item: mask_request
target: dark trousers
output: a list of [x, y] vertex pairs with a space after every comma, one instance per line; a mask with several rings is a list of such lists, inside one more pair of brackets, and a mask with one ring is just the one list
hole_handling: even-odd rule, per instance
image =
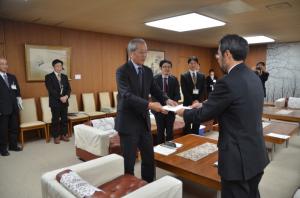
[[[157, 144], [160, 144], [165, 142], [166, 141], [174, 140], [173, 139], [173, 131], [175, 118], [175, 114], [171, 112], [170, 111], [167, 115], [160, 113], [154, 113], [155, 118], [157, 126]], [[165, 133], [166, 131], [166, 135], [165, 137]]]
[[9, 115], [1, 115], [0, 118], [0, 151], [5, 151], [7, 150], [8, 142], [10, 147], [16, 147], [17, 145], [17, 138], [19, 133], [18, 114], [17, 112], [16, 112]]
[[245, 181], [230, 181], [221, 179], [221, 197], [224, 198], [260, 198], [260, 194], [258, 188], [259, 183], [263, 175], [263, 171], [262, 173], [258, 174], [250, 179]]
[[196, 123], [185, 123], [185, 125], [184, 130], [185, 134], [197, 134], [197, 135], [199, 134], [199, 130], [200, 124]]
[[134, 167], [136, 158], [137, 148], [139, 149], [141, 156], [142, 160], [141, 165], [141, 171], [142, 179], [148, 182], [152, 182], [154, 180], [155, 176], [155, 170], [154, 155], [152, 137], [151, 132], [147, 130], [143, 130], [143, 131], [138, 132], [128, 135], [124, 135], [120, 134], [120, 140], [122, 152], [124, 159], [124, 161], [125, 173], [129, 174], [134, 175]]
[[67, 115], [68, 107], [66, 106], [61, 106], [59, 107], [51, 107], [52, 119], [52, 128], [51, 133], [54, 138], [56, 138], [62, 135], [66, 135], [67, 134], [68, 126], [68, 120]]

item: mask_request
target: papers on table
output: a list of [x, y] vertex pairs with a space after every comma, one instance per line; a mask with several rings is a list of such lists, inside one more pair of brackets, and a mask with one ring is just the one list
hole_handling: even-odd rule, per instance
[[154, 152], [162, 155], [169, 155], [175, 152], [176, 152], [177, 148], [183, 147], [182, 146], [182, 144], [178, 143], [174, 143], [176, 144], [176, 148], [166, 147], [167, 146], [158, 145], [154, 147]]
[[272, 124], [268, 122], [262, 122], [263, 129], [264, 128], [268, 126]]
[[290, 137], [291, 136], [281, 134], [273, 133], [268, 133], [267, 135], [269, 136], [278, 138], [283, 139], [289, 139]]
[[293, 110], [280, 110], [276, 112], [276, 114], [280, 114], [285, 115], [289, 114], [293, 112]]
[[215, 167], [218, 167], [218, 162], [217, 160], [214, 164]]
[[190, 107], [181, 105], [173, 106], [165, 105], [167, 106], [163, 106], [163, 110], [164, 109], [168, 111], [176, 112], [178, 110], [183, 108], [184, 109], [192, 109]]
[[176, 148], [171, 148], [159, 145], [158, 145], [154, 147], [154, 152], [155, 152], [162, 155], [169, 155], [175, 152], [176, 152]]

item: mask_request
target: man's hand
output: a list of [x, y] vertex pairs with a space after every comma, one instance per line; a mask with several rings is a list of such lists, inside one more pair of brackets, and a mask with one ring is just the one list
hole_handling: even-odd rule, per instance
[[60, 98], [60, 99], [62, 103], [66, 103], [68, 98], [68, 96], [66, 95], [61, 97]]
[[192, 109], [197, 108], [201, 108], [202, 107], [202, 103], [197, 102], [199, 103], [194, 103], [190, 106]]
[[17, 97], [17, 103], [20, 110], [23, 110], [22, 99], [21, 97]]
[[169, 98], [166, 102], [167, 105], [172, 106], [176, 106], [179, 104], [175, 101], [170, 99]]
[[183, 116], [185, 109], [182, 108], [176, 111], [177, 116], [178, 115], [182, 117], [183, 117]]
[[164, 110], [159, 102], [150, 102], [148, 106], [149, 109], [152, 110], [156, 112], [160, 112], [164, 114], [166, 114], [169, 112], [165, 110]]

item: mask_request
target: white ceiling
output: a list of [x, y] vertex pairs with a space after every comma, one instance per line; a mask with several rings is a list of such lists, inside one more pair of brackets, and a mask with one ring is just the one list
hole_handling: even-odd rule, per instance
[[[202, 0], [152, 0], [148, 1], [142, 0], [0, 0], [0, 17], [13, 20], [84, 30], [136, 37], [142, 37], [148, 39], [202, 46], [215, 47], [218, 41], [224, 34], [231, 33], [236, 33], [243, 36], [264, 35], [272, 38], [279, 42], [291, 42], [300, 41], [300, 0]], [[226, 22], [227, 24], [221, 27], [179, 33], [145, 26], [144, 22], [188, 13], [195, 12], [201, 14]]]

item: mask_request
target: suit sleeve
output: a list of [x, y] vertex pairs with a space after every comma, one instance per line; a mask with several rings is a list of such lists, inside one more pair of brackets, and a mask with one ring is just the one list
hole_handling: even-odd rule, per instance
[[170, 99], [169, 98], [161, 89], [158, 85], [155, 80], [152, 79], [150, 91], [150, 94], [163, 105], [167, 104], [166, 103], [166, 100]]
[[184, 113], [184, 121], [187, 123], [191, 122], [196, 123], [200, 123], [214, 118], [219, 116], [230, 104], [232, 101], [232, 97], [229, 89], [227, 84], [223, 81], [218, 81], [215, 87], [215, 89], [210, 95], [207, 101], [203, 103], [203, 104], [202, 108], [189, 110], [185, 110]]
[[14, 80], [16, 84], [17, 90], [16, 95], [18, 96], [16, 97], [21, 97], [21, 94], [19, 85], [16, 77], [14, 75]]
[[268, 72], [263, 72], [261, 76], [263, 81], [264, 81], [264, 82], [268, 80], [269, 74]]
[[180, 82], [181, 80], [181, 86], [182, 92], [184, 96], [188, 101], [192, 101], [193, 100], [191, 95], [188, 91], [188, 90], [187, 86], [188, 87], [186, 79], [184, 75], [181, 75]]
[[45, 80], [45, 84], [49, 94], [49, 96], [54, 97], [54, 98], [59, 99], [60, 97], [60, 93], [56, 90], [55, 89], [53, 85], [53, 83], [51, 83], [51, 81], [50, 76], [46, 75]]
[[67, 87], [66, 90], [66, 94], [68, 97], [69, 99], [71, 91], [71, 87], [67, 76], [66, 77], [66, 83]]
[[174, 100], [176, 101], [179, 101], [181, 98], [180, 92], [179, 83], [176, 77], [174, 77], [174, 86], [175, 84], [174, 89], [174, 94], [175, 92], [174, 96]]
[[146, 111], [147, 111], [149, 102], [146, 100], [133, 94], [133, 93], [129, 85], [129, 80], [127, 75], [125, 71], [121, 68], [119, 68], [116, 73], [116, 78], [118, 90], [118, 94], [124, 99], [125, 103], [129, 104], [136, 112], [142, 113]]

